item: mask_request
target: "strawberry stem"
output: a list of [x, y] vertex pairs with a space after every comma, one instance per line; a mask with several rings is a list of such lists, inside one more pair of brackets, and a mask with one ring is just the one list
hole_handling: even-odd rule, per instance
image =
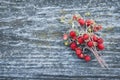
[[106, 62], [98, 55], [98, 51], [94, 48], [93, 49], [101, 61], [103, 63], [104, 67], [108, 68], [108, 66]]

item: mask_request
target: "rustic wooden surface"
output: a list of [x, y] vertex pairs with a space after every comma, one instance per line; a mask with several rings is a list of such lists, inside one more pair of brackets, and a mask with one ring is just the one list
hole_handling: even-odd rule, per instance
[[[105, 80], [119, 80], [120, 78], [120, 23], [120, 1], [118, 0], [90, 0], [92, 1], [86, 0], [0, 0], [0, 80], [28, 80], [28, 79], [32, 80], [36, 79], [45, 80], [51, 80], [55, 79], [58, 80], [62, 79], [69, 80], [98, 80], [96, 79]], [[62, 36], [63, 32], [65, 32], [69, 26], [68, 26], [64, 24], [60, 23], [59, 19], [61, 15], [61, 12], [66, 14], [64, 15], [67, 16], [71, 16], [71, 14], [73, 14], [77, 12], [84, 16], [84, 13], [89, 12], [92, 14], [90, 18], [94, 19], [99, 23], [103, 24], [104, 29], [101, 36], [104, 38], [105, 42], [106, 49], [100, 53], [103, 54], [102, 58], [108, 63], [109, 67], [109, 69], [105, 69], [101, 68], [95, 58], [91, 62], [87, 63], [77, 58], [75, 54], [67, 47], [63, 45]], [[61, 11], [64, 10], [64, 12]]]

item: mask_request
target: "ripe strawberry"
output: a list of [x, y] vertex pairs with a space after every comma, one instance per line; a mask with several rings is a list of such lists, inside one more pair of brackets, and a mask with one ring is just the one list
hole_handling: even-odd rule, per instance
[[84, 54], [82, 52], [81, 54], [76, 56], [78, 56], [78, 58], [83, 59], [84, 58]]
[[99, 38], [95, 35], [94, 34], [92, 38], [94, 39], [92, 40], [96, 42], [98, 39]]
[[104, 45], [105, 44], [98, 44], [97, 46], [99, 50], [103, 50], [105, 48]]
[[88, 34], [84, 34], [83, 37], [84, 40], [86, 40], [90, 37], [89, 36]]
[[101, 44], [102, 43], [105, 41], [101, 38], [100, 38], [96, 41]]
[[82, 18], [78, 19], [78, 22], [82, 27], [85, 23], [84, 19], [80, 19]]
[[88, 19], [89, 20], [84, 21], [86, 22], [86, 26], [88, 27], [93, 24], [93, 21]]
[[80, 55], [82, 53], [82, 49], [80, 48], [76, 48], [75, 50], [77, 55]]
[[100, 25], [95, 25], [93, 29], [94, 31], [95, 32], [96, 32], [102, 29], [102, 26]]
[[102, 28], [101, 24], [100, 26], [99, 24], [96, 28], [97, 30], [101, 30]]
[[102, 26], [100, 25], [98, 25], [100, 31], [102, 28]]
[[73, 41], [70, 45], [70, 47], [72, 50], [76, 50], [74, 49], [77, 48], [77, 44], [74, 42]]
[[80, 37], [78, 37], [78, 43], [81, 44], [85, 41], [83, 39], [80, 35]]
[[93, 47], [94, 46], [93, 41], [88, 41], [87, 43], [88, 47]]
[[71, 36], [69, 37], [75, 38], [76, 36], [76, 32], [74, 31], [70, 31], [69, 35]]
[[91, 59], [92, 58], [88, 55], [87, 54], [84, 58], [86, 62], [89, 62]]

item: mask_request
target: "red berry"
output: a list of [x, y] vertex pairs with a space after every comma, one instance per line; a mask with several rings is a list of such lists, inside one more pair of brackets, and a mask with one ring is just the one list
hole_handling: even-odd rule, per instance
[[88, 34], [84, 34], [83, 37], [84, 40], [86, 40], [90, 37], [89, 36]]
[[99, 38], [95, 35], [93, 35], [93, 41], [97, 41], [98, 39]]
[[101, 24], [100, 26], [99, 24], [96, 28], [97, 30], [101, 30], [102, 28]]
[[91, 59], [92, 58], [88, 55], [87, 54], [84, 58], [86, 62], [90, 61]]
[[100, 30], [101, 29], [97, 26], [96, 28], [98, 32]]
[[78, 43], [81, 44], [84, 42], [83, 38], [80, 36], [78, 39]]
[[78, 58], [83, 59], [84, 58], [84, 54], [82, 52], [79, 56], [78, 54]]
[[102, 28], [102, 26], [100, 25], [98, 25], [100, 31]]
[[104, 45], [105, 44], [98, 44], [97, 46], [99, 50], [103, 50], [105, 48]]
[[86, 20], [86, 24], [88, 27], [93, 24], [93, 21], [91, 20]]
[[80, 48], [76, 48], [75, 50], [77, 55], [80, 55], [82, 53], [82, 49]]
[[73, 20], [77, 20], [77, 18], [75, 14], [73, 17]]
[[93, 41], [88, 41], [87, 43], [88, 47], [93, 47], [94, 46]]
[[71, 39], [75, 40], [77, 39], [77, 38], [76, 36]]
[[67, 40], [68, 39], [68, 35], [66, 34], [63, 35], [63, 40]]
[[105, 41], [101, 38], [100, 38], [96, 41], [99, 43], [103, 43]]
[[70, 31], [70, 37], [75, 38], [76, 36], [76, 32], [74, 31]]
[[98, 31], [97, 25], [96, 24], [93, 28], [93, 31], [96, 32]]
[[70, 45], [70, 47], [72, 50], [76, 50], [74, 49], [77, 48], [77, 44], [74, 42], [73, 41]]
[[78, 22], [82, 27], [85, 23], [84, 19], [80, 19], [82, 18], [78, 19]]

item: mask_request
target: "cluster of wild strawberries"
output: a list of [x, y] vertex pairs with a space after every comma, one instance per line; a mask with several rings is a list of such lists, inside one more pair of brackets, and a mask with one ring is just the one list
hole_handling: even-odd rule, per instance
[[78, 57], [78, 58], [83, 59], [87, 62], [91, 60], [91, 56], [89, 54], [85, 54], [85, 50], [84, 52], [85, 48], [86, 48], [92, 52], [93, 52], [93, 53], [96, 57], [98, 61], [101, 65], [102, 66], [104, 66], [105, 62], [102, 62], [101, 58], [99, 58], [99, 56], [97, 52], [100, 50], [103, 50], [105, 48], [103, 42], [104, 42], [102, 38], [95, 34], [95, 32], [96, 32], [102, 29], [102, 26], [95, 23], [96, 22], [90, 19], [84, 20], [83, 18], [76, 15], [74, 15], [72, 19], [72, 28], [70, 30], [63, 34], [64, 44], [68, 46], [70, 46], [71, 49], [75, 51], [75, 52]]

